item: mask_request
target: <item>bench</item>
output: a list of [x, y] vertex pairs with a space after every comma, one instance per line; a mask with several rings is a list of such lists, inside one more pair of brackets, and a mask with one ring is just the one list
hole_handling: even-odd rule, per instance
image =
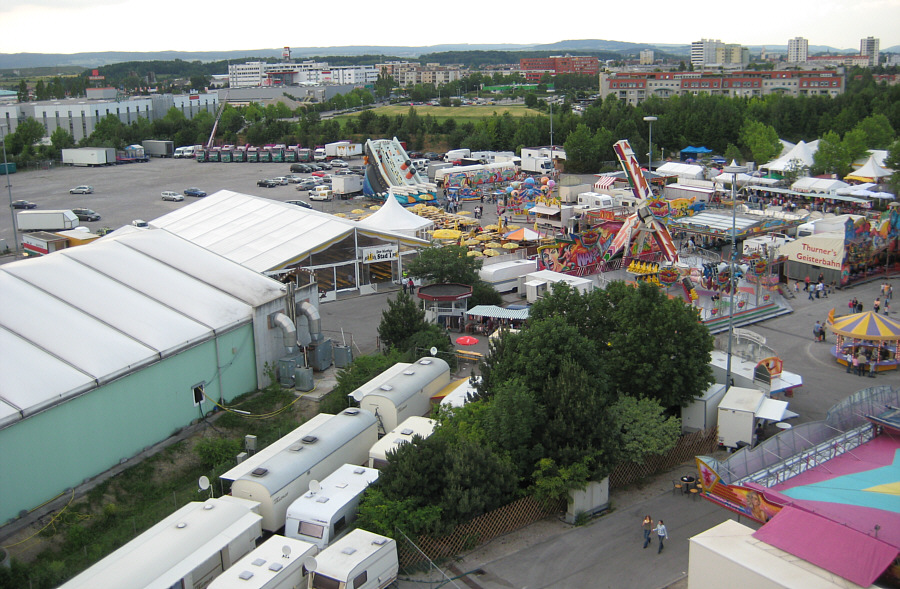
[[472, 351], [462, 350], [456, 350], [455, 353], [458, 359], [462, 361], [466, 361], [477, 362], [482, 359], [484, 355], [480, 353]]

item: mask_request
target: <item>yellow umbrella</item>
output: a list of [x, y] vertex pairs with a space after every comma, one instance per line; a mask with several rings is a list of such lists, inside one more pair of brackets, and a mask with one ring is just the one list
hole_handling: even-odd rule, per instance
[[491, 242], [485, 244], [485, 247], [490, 248], [497, 248], [502, 247], [500, 243], [495, 241], [491, 241]]
[[487, 231], [495, 231], [499, 229], [498, 225], [494, 224], [490, 224], [488, 225], [483, 228]]
[[501, 254], [497, 250], [491, 249], [485, 249], [483, 252], [484, 255], [490, 257], [496, 256]]
[[369, 207], [369, 209], [375, 211], [380, 210], [381, 206], [379, 205], [373, 205]]
[[441, 229], [434, 231], [433, 236], [436, 239], [458, 239], [462, 235], [462, 231], [451, 229]]
[[479, 245], [481, 242], [480, 243], [477, 239], [471, 238], [464, 241], [462, 245], [471, 246]]
[[458, 222], [462, 225], [470, 226], [473, 225], [477, 225], [478, 221], [475, 219], [466, 218], [468, 219], [462, 219]]
[[469, 211], [461, 211], [456, 214], [464, 216], [470, 215], [474, 214], [473, 213]]
[[519, 245], [513, 242], [509, 242], [504, 244], [501, 246], [505, 249], [511, 250], [516, 249], [520, 246]]
[[506, 226], [506, 227], [507, 230], [512, 231], [521, 228], [519, 225], [514, 224], [510, 224]]
[[347, 216], [346, 214], [342, 213], [336, 213], [334, 216], [342, 218], [346, 218]]
[[490, 234], [481, 234], [477, 236], [476, 237], [477, 240], [486, 242], [494, 239], [494, 236]]
[[467, 252], [467, 256], [470, 257], [483, 257], [483, 256], [482, 252], [476, 250], [472, 250], [472, 251]]
[[365, 211], [361, 209], [355, 209], [351, 211], [352, 214], [356, 214], [358, 215], [365, 214]]

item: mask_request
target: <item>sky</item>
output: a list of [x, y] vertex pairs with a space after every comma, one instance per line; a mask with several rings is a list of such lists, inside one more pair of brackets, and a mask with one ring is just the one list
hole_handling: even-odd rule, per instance
[[806, 37], [810, 44], [858, 50], [861, 37], [878, 37], [882, 48], [900, 44], [900, 0], [760, 0], [731, 4], [735, 10], [721, 10], [722, 4], [679, 4], [661, 0], [598, 3], [579, 0], [561, 5], [535, 1], [470, 3], [465, 10], [453, 10], [454, 3], [425, 0], [409, 2], [346, 0], [333, 4], [328, 2], [205, 0], [0, 0], [0, 53], [70, 53], [104, 51], [211, 51], [293, 47], [322, 47], [352, 45], [385, 45], [424, 46], [447, 43], [548, 43], [576, 39], [599, 39], [645, 43], [687, 44], [705, 37], [745, 45], [786, 45], [789, 38]]

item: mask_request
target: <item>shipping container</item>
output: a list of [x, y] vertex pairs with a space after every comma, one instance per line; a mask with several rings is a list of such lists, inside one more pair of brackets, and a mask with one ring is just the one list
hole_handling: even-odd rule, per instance
[[147, 156], [154, 157], [168, 158], [174, 156], [175, 150], [174, 143], [171, 141], [159, 140], [145, 140], [141, 143]]
[[72, 229], [79, 225], [79, 218], [70, 210], [26, 210], [17, 213], [17, 225], [19, 231], [55, 231]]

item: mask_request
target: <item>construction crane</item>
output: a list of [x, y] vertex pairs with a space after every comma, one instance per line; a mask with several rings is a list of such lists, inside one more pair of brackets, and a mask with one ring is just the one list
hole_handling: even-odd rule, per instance
[[220, 102], [219, 106], [212, 130], [208, 141], [206, 145], [206, 149], [211, 149], [214, 145], [214, 141], [217, 130], [217, 126], [227, 103], [228, 95], [231, 90], [227, 90], [224, 99]]

